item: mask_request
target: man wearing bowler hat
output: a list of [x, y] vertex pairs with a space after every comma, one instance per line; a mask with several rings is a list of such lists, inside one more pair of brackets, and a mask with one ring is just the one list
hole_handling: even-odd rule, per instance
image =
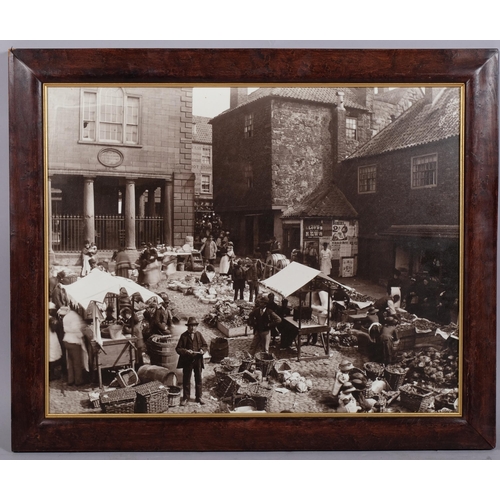
[[195, 317], [190, 317], [186, 323], [187, 329], [180, 337], [176, 349], [179, 356], [177, 367], [183, 369], [183, 396], [180, 404], [184, 407], [189, 400], [191, 389], [191, 375], [194, 370], [195, 384], [195, 394], [196, 402], [203, 406], [202, 393], [202, 371], [204, 367], [203, 354], [207, 351], [208, 346], [201, 333], [196, 330], [196, 326], [199, 324]]

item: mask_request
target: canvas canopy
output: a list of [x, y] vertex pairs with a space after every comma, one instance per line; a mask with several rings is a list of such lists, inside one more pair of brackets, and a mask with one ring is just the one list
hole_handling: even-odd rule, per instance
[[154, 297], [158, 303], [164, 302], [161, 297], [131, 280], [126, 278], [111, 275], [98, 269], [94, 269], [86, 276], [69, 285], [63, 285], [68, 298], [72, 303], [77, 304], [86, 310], [92, 302], [103, 303], [107, 294], [119, 294], [122, 287], [127, 291], [128, 297], [138, 293], [144, 303]]
[[340, 285], [346, 288], [350, 288], [334, 280], [318, 270], [301, 264], [296, 262], [291, 262], [290, 264], [268, 279], [262, 281], [263, 285], [285, 297], [287, 297], [295, 292], [314, 279], [318, 277], [326, 281]]

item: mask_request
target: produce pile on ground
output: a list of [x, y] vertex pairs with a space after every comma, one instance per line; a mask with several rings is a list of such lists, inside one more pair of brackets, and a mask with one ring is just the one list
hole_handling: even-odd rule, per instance
[[292, 372], [291, 369], [283, 372], [282, 376], [283, 378], [283, 384], [285, 388], [292, 389], [300, 393], [304, 393], [312, 389], [313, 384], [311, 379], [307, 379], [299, 374], [298, 372]]
[[253, 305], [242, 301], [233, 302], [232, 300], [216, 300], [213, 309], [204, 317], [203, 321], [208, 325], [216, 328], [218, 322], [223, 323], [226, 327], [231, 328], [242, 326], [247, 324], [249, 314], [253, 307]]
[[232, 300], [234, 293], [230, 279], [226, 277], [217, 276], [211, 284], [203, 284], [200, 282], [198, 277], [188, 274], [183, 279], [171, 280], [168, 281], [167, 286], [170, 290], [178, 291], [186, 295], [195, 295], [202, 303], [209, 304], [214, 304], [219, 300]]
[[359, 293], [356, 290], [352, 289], [345, 289], [347, 294], [350, 298], [350, 299], [355, 301], [358, 302], [374, 302], [375, 300], [373, 297]]
[[456, 354], [449, 349], [441, 351], [430, 347], [417, 352], [411, 351], [402, 352], [400, 363], [392, 366], [398, 366], [405, 369], [409, 368], [405, 381], [408, 382], [415, 382], [420, 386], [432, 389], [451, 388], [456, 387], [458, 383], [458, 359]]
[[349, 323], [339, 322], [335, 328], [333, 332], [330, 337], [330, 344], [335, 347], [352, 347], [357, 346], [357, 338], [351, 331], [353, 324]]

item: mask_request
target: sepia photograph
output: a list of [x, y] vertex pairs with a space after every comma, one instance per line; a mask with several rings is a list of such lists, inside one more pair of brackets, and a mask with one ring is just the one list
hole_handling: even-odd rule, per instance
[[45, 207], [47, 286], [46, 375], [46, 416], [219, 416], [224, 417], [309, 416], [459, 416], [462, 411], [462, 353], [460, 325], [463, 275], [463, 84], [437, 86], [376, 84], [371, 85], [209, 86], [105, 84], [101, 85], [44, 85]]

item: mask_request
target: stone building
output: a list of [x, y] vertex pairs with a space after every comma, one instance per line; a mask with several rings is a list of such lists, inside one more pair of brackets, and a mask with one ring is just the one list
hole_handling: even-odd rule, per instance
[[428, 273], [442, 280], [456, 280], [458, 276], [459, 248], [460, 164], [460, 103], [459, 90], [455, 88], [426, 88], [425, 96], [340, 164], [336, 170], [335, 181], [359, 215], [359, 228], [358, 274], [376, 281], [385, 280], [391, 277], [394, 268], [406, 270], [411, 274]]
[[371, 138], [371, 114], [373, 99], [373, 88], [330, 88], [295, 87], [291, 88], [261, 88], [247, 96], [247, 89], [231, 88], [230, 109], [212, 119], [213, 137], [214, 209], [224, 220], [224, 225], [231, 228], [237, 254], [250, 254], [258, 245], [263, 251], [266, 243], [274, 236], [283, 241], [285, 254], [289, 255], [300, 231], [300, 226], [289, 224], [284, 235], [281, 217], [286, 209], [297, 204], [323, 182], [330, 182], [333, 166]]
[[171, 245], [183, 245], [186, 237], [193, 235], [195, 178], [192, 172], [192, 88], [81, 87], [57, 87], [48, 90], [48, 155], [49, 207], [52, 228], [50, 245], [51, 254], [70, 263], [75, 260], [74, 252], [80, 252], [85, 238], [95, 243], [99, 250], [112, 251], [122, 245], [134, 252], [142, 240]]
[[[201, 116], [193, 116], [192, 166], [192, 170], [195, 175], [195, 222], [199, 229], [205, 221], [211, 220], [214, 214], [213, 207], [213, 184], [212, 161], [212, 125], [209, 124], [210, 118]], [[195, 235], [196, 238], [198, 232]]]

